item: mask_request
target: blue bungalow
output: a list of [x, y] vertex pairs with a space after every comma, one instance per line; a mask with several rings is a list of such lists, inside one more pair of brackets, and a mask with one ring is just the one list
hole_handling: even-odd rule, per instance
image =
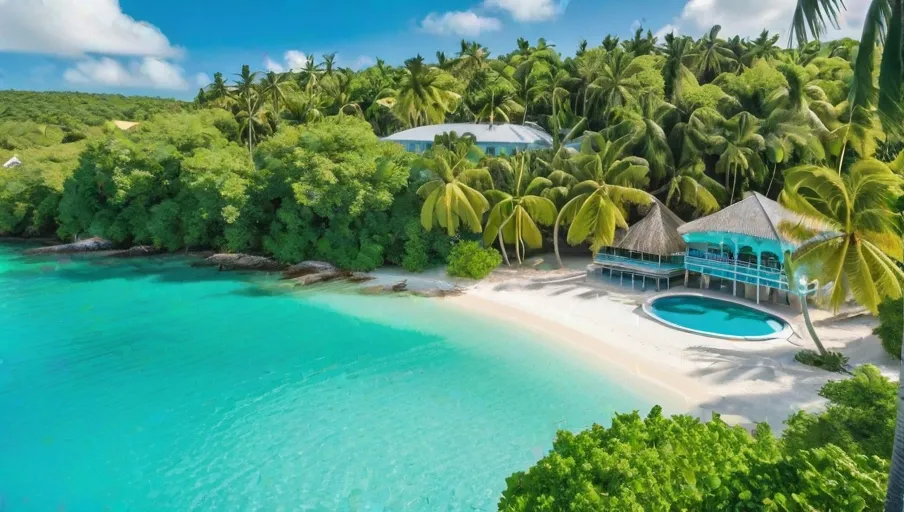
[[[737, 295], [739, 282], [743, 286], [742, 293], [747, 292], [746, 285], [756, 286], [756, 301], [760, 302], [761, 288], [788, 292], [792, 291], [784, 266], [784, 255], [786, 251], [794, 251], [799, 245], [785, 237], [779, 228], [780, 224], [787, 222], [793, 224], [803, 222], [802, 217], [760, 194], [754, 193], [743, 200], [716, 213], [683, 225], [678, 230], [687, 245], [685, 257], [685, 284], [692, 273], [702, 275], [704, 284], [713, 278], [732, 281], [732, 294]], [[815, 287], [808, 287], [806, 294], [816, 292]]]
[[552, 136], [533, 124], [518, 125], [514, 124], [461, 123], [444, 124], [423, 126], [398, 132], [382, 139], [399, 143], [409, 152], [422, 153], [431, 147], [436, 136], [455, 131], [460, 136], [466, 134], [473, 135], [477, 144], [487, 156], [512, 155], [526, 150], [552, 148], [553, 142]]

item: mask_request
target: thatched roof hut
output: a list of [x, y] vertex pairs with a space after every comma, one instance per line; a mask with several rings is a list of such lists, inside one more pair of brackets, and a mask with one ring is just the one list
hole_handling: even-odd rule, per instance
[[782, 223], [793, 224], [813, 224], [800, 215], [787, 209], [778, 203], [758, 193], [754, 192], [746, 198], [739, 202], [729, 206], [718, 212], [683, 225], [677, 230], [682, 234], [713, 232], [738, 234], [783, 243], [793, 243], [787, 237], [783, 235], [779, 227]]
[[629, 228], [626, 232], [622, 232], [622, 236], [616, 238], [613, 247], [634, 252], [663, 256], [669, 256], [685, 252], [686, 245], [678, 230], [685, 223], [665, 205], [655, 198], [644, 218]]

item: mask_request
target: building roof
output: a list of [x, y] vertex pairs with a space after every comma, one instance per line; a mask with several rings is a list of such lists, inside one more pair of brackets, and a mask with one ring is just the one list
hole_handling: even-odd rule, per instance
[[118, 120], [112, 120], [113, 124], [118, 128], [124, 131], [127, 131], [136, 126], [140, 124], [139, 122], [134, 122]]
[[804, 223], [808, 225], [813, 224], [800, 215], [787, 209], [778, 203], [754, 191], [748, 197], [713, 214], [683, 225], [678, 231], [682, 234], [705, 232], [718, 232], [738, 234], [780, 242], [793, 242], [781, 233], [779, 226], [783, 223], [797, 224]]
[[553, 142], [552, 136], [539, 128], [529, 125], [474, 123], [451, 123], [445, 124], [423, 126], [401, 131], [384, 138], [383, 140], [402, 142], [433, 142], [436, 136], [453, 131], [460, 135], [467, 133], [473, 134], [478, 143], [519, 144], [532, 144], [544, 146], [551, 146]]
[[685, 252], [686, 245], [678, 230], [685, 223], [665, 205], [654, 198], [654, 202], [643, 219], [633, 225], [616, 240], [612, 247], [654, 255], [668, 256]]
[[10, 168], [22, 165], [21, 159], [20, 161], [17, 157], [18, 156], [13, 156], [12, 158], [5, 163], [4, 163], [2, 167], [6, 168]]

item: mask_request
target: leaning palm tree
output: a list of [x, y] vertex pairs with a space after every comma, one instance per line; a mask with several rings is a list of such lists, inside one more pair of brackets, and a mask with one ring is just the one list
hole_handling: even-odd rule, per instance
[[469, 157], [469, 151], [457, 151], [441, 145], [433, 147], [431, 156], [420, 159], [419, 166], [430, 173], [431, 179], [419, 188], [417, 192], [424, 202], [421, 212], [421, 221], [424, 228], [429, 230], [436, 226], [446, 229], [449, 236], [454, 236], [462, 225], [467, 227], [471, 232], [478, 233], [482, 232], [482, 216], [489, 208], [489, 202], [477, 188], [491, 188], [492, 181], [489, 171], [485, 168], [476, 168]]
[[529, 157], [523, 153], [512, 163], [507, 160], [500, 161], [502, 168], [512, 175], [513, 186], [511, 194], [497, 190], [486, 191], [486, 195], [494, 201], [494, 205], [489, 214], [483, 238], [485, 246], [490, 246], [498, 237], [501, 250], [505, 252], [504, 243], [514, 244], [516, 257], [520, 265], [527, 248], [538, 249], [542, 247], [542, 235], [537, 224], [548, 226], [553, 224], [557, 215], [556, 206], [550, 199], [541, 195], [544, 190], [553, 187], [552, 182], [548, 178], [531, 176]]
[[[841, 175], [833, 169], [815, 166], [803, 166], [785, 172], [786, 187], [782, 198], [785, 205], [828, 225], [832, 231], [827, 234], [810, 238], [813, 234], [799, 227], [784, 227], [788, 232], [801, 238], [809, 238], [795, 253], [794, 260], [807, 274], [806, 280], [816, 279], [829, 285], [828, 304], [836, 310], [851, 295], [860, 304], [875, 313], [883, 298], [901, 298], [904, 273], [898, 265], [904, 260], [904, 243], [897, 232], [898, 213], [891, 211], [890, 204], [901, 192], [904, 181], [885, 164], [869, 158], [855, 162], [846, 175]], [[904, 507], [904, 438], [904, 382], [903, 377], [900, 382], [898, 415], [885, 510], [899, 512]]]
[[626, 155], [636, 135], [631, 134], [613, 141], [606, 140], [602, 135], [590, 133], [584, 137], [580, 154], [567, 160], [570, 174], [578, 181], [571, 189], [571, 198], [560, 211], [554, 226], [554, 248], [558, 265], [563, 266], [558, 249], [558, 228], [564, 224], [570, 224], [566, 239], [569, 244], [574, 245], [589, 242], [592, 252], [597, 253], [601, 247], [612, 244], [617, 227], [627, 229], [626, 206], [630, 204], [645, 205], [653, 201], [652, 196], [641, 189], [649, 183], [649, 163], [642, 158]]

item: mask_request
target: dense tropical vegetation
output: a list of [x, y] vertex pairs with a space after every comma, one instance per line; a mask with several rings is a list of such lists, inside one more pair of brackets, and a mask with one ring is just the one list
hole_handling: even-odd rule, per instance
[[559, 432], [552, 451], [526, 472], [512, 474], [498, 506], [500, 511], [560, 510], [579, 511], [617, 510], [634, 511], [663, 510], [781, 510], [793, 511], [826, 510], [864, 511], [880, 509], [884, 500], [894, 433], [894, 411], [896, 407], [896, 384], [883, 377], [874, 366], [859, 367], [852, 379], [828, 383], [819, 393], [830, 401], [826, 411], [820, 414], [798, 413], [787, 419], [785, 434], [777, 439], [766, 424], [758, 425], [753, 433], [741, 427], [730, 427], [717, 416], [705, 423], [688, 416], [664, 417], [658, 406], [644, 419], [635, 413], [615, 415], [609, 428], [598, 425], [580, 433]]
[[[522, 262], [527, 252], [551, 245], [557, 256], [563, 243], [595, 251], [608, 244], [656, 197], [687, 219], [714, 212], [755, 191], [777, 199], [834, 233], [814, 239], [808, 225], [787, 227], [805, 243], [791, 263], [830, 288], [829, 304], [836, 308], [851, 297], [873, 312], [886, 312], [902, 294], [902, 170], [902, 0], [873, 0], [862, 44], [852, 40], [817, 42], [842, 7], [836, 0], [801, 0], [794, 21], [797, 48], [782, 49], [767, 31], [756, 38], [723, 37], [717, 25], [697, 39], [668, 33], [662, 40], [641, 29], [625, 42], [609, 35], [597, 46], [583, 41], [571, 55], [545, 41], [518, 40], [514, 51], [495, 55], [477, 42], [463, 41], [455, 55], [416, 56], [395, 67], [381, 60], [359, 72], [336, 66], [335, 55], [325, 55], [287, 73], [257, 72], [246, 65], [234, 75], [216, 74], [191, 105], [170, 101], [66, 94], [0, 93], [0, 161], [17, 154], [24, 165], [0, 171], [0, 234], [62, 237], [103, 236], [121, 245], [150, 244], [172, 251], [205, 248], [266, 254], [286, 263], [317, 257], [350, 269], [369, 270], [389, 262], [413, 270], [448, 261], [453, 273], [480, 278], [501, 262]], [[761, 427], [754, 436], [716, 421], [705, 424], [686, 418], [618, 416], [611, 427], [560, 436], [554, 451], [531, 472], [513, 477], [501, 507], [511, 510], [699, 508], [856, 510], [878, 508], [887, 481], [890, 502], [903, 502], [904, 473], [888, 476], [888, 431], [866, 445], [849, 423], [862, 415], [848, 410], [843, 391], [826, 387], [825, 396], [840, 405], [818, 418], [800, 414], [789, 420], [789, 434], [778, 440]], [[553, 148], [526, 155], [490, 157], [481, 153], [468, 133], [442, 134], [424, 155], [412, 155], [378, 137], [409, 127], [442, 122], [506, 122], [538, 125], [553, 135]], [[108, 123], [116, 118], [143, 122], [127, 132]], [[881, 423], [896, 409], [892, 406], [869, 411]], [[900, 448], [890, 465], [904, 472], [904, 448]]]

